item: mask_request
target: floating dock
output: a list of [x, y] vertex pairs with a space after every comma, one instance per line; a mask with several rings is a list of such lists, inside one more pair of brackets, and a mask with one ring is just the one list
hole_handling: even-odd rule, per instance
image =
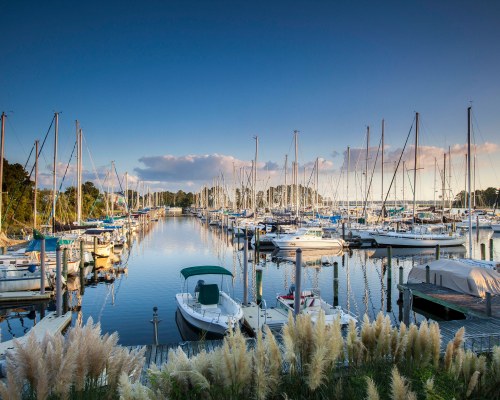
[[72, 316], [72, 312], [68, 312], [57, 318], [55, 311], [48, 314], [29, 331], [27, 335], [4, 342], [0, 343], [0, 358], [4, 357], [7, 351], [14, 349], [14, 341], [22, 342], [26, 341], [28, 335], [32, 332], [35, 334], [37, 341], [41, 341], [45, 336], [46, 334], [50, 334], [54, 335], [63, 331], [71, 322]]
[[18, 291], [16, 292], [4, 292], [0, 293], [0, 303], [26, 302], [30, 302], [40, 300], [46, 300], [51, 298], [55, 293], [51, 291], [46, 291], [43, 295], [39, 292], [33, 291]]
[[288, 320], [288, 313], [284, 310], [272, 307], [270, 308], [262, 308], [255, 303], [250, 303], [247, 305], [242, 305], [243, 313], [243, 324], [252, 335], [255, 336], [259, 330], [263, 329], [264, 325], [266, 325], [275, 333], [280, 331], [284, 324], [286, 324]]

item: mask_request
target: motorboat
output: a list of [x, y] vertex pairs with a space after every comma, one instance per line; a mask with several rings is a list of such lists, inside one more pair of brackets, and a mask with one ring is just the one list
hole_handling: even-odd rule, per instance
[[[356, 316], [349, 312], [344, 310], [339, 306], [334, 307], [322, 299], [318, 290], [311, 289], [302, 291], [301, 296], [300, 309], [300, 313], [309, 315], [313, 323], [317, 321], [320, 312], [323, 311], [325, 315], [325, 324], [330, 325], [334, 323], [337, 318], [340, 319], [340, 324], [343, 326], [348, 325], [352, 321], [357, 322]], [[294, 311], [295, 291], [295, 286], [291, 284], [289, 293], [285, 295], [277, 295], [277, 305], [289, 311]]]
[[378, 246], [405, 247], [435, 247], [439, 245], [442, 247], [448, 247], [464, 245], [465, 241], [465, 237], [463, 235], [454, 232], [440, 233], [433, 232], [429, 226], [418, 226], [420, 227], [415, 227], [410, 231], [405, 232], [391, 231], [377, 231], [371, 235], [376, 242]]
[[195, 327], [202, 330], [223, 335], [231, 328], [235, 328], [243, 317], [243, 311], [240, 305], [226, 293], [220, 289], [218, 284], [214, 283], [207, 283], [203, 280], [198, 280], [193, 292], [191, 294], [188, 289], [188, 278], [195, 276], [208, 275], [217, 275], [221, 276], [221, 284], [224, 276], [233, 277], [233, 274], [225, 268], [218, 266], [193, 266], [181, 270], [181, 274], [184, 279], [183, 292], [176, 294], [176, 299], [179, 310], [186, 321]]
[[281, 237], [273, 239], [273, 242], [275, 246], [282, 250], [291, 250], [299, 248], [304, 249], [333, 249], [342, 248], [345, 246], [345, 242], [341, 238], [324, 237], [322, 229], [315, 227], [308, 228], [300, 228], [295, 234], [283, 235]]

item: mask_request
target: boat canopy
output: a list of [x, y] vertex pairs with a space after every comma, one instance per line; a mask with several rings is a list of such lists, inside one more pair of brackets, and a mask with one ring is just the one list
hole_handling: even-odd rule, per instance
[[[70, 245], [74, 240], [66, 238], [52, 237], [47, 236], [45, 239], [45, 250], [49, 252], [56, 251], [57, 246]], [[41, 251], [41, 239], [32, 239], [25, 250], [26, 252]]]
[[213, 274], [234, 276], [231, 272], [224, 268], [219, 266], [195, 266], [191, 267], [188, 267], [181, 270], [181, 273], [185, 279], [186, 279], [192, 276], [201, 275], [206, 275]]

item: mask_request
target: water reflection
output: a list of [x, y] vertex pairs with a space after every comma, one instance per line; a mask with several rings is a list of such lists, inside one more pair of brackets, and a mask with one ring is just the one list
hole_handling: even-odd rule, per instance
[[201, 330], [195, 327], [185, 320], [180, 311], [176, 308], [175, 315], [175, 319], [179, 332], [181, 336], [182, 340], [187, 341], [212, 340], [222, 339], [223, 336], [215, 333]]

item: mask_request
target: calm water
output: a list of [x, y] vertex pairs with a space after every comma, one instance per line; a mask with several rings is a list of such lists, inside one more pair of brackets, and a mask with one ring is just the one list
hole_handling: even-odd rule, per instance
[[[175, 293], [181, 290], [183, 281], [179, 272], [182, 268], [195, 265], [221, 265], [234, 273], [235, 277], [232, 287], [230, 279], [225, 279], [223, 287], [239, 299], [243, 299], [243, 241], [233, 240], [219, 229], [207, 227], [194, 217], [160, 219], [147, 233], [136, 236], [129, 250], [123, 251], [121, 267], [127, 267], [127, 273], [122, 274], [112, 283], [102, 283], [85, 287], [85, 293], [82, 297], [77, 290], [70, 292], [69, 303], [73, 308], [73, 325], [79, 320], [87, 321], [89, 317], [100, 322], [103, 332], [118, 332], [122, 345], [139, 345], [152, 343], [152, 308], [157, 305], [161, 322], [159, 326], [160, 343], [178, 342], [182, 340], [176, 320]], [[333, 262], [339, 262], [339, 302], [341, 306], [360, 316], [366, 313], [373, 319], [381, 309], [396, 323], [401, 316], [396, 285], [399, 278], [399, 267], [402, 266], [405, 280], [412, 266], [434, 259], [434, 250], [393, 249], [392, 288], [387, 291], [387, 279], [388, 273], [385, 249], [368, 249], [336, 254], [321, 252], [304, 252], [303, 288], [320, 288], [322, 297], [333, 304]], [[286, 292], [295, 275], [294, 254], [286, 253], [271, 254], [262, 252], [256, 257], [253, 252], [249, 252], [249, 257], [256, 261], [249, 264], [250, 300], [256, 298], [253, 283], [256, 268], [263, 268], [263, 296], [269, 306], [275, 306], [276, 294]], [[0, 327], [2, 331], [2, 341], [23, 335], [40, 319], [40, 313], [55, 308], [50, 304], [2, 309]], [[491, 230], [480, 230], [479, 243], [486, 243], [493, 236], [495, 248], [500, 250], [500, 236], [494, 236]], [[466, 246], [455, 249], [442, 249], [443, 257], [466, 257]], [[190, 277], [190, 291], [194, 288], [197, 280]], [[413, 320], [421, 320], [423, 316], [412, 312]], [[474, 230], [475, 257], [479, 257]], [[494, 259], [499, 260], [499, 253], [495, 250]], [[177, 315], [177, 320], [182, 324], [182, 320]], [[202, 277], [208, 282], [211, 278]]]

